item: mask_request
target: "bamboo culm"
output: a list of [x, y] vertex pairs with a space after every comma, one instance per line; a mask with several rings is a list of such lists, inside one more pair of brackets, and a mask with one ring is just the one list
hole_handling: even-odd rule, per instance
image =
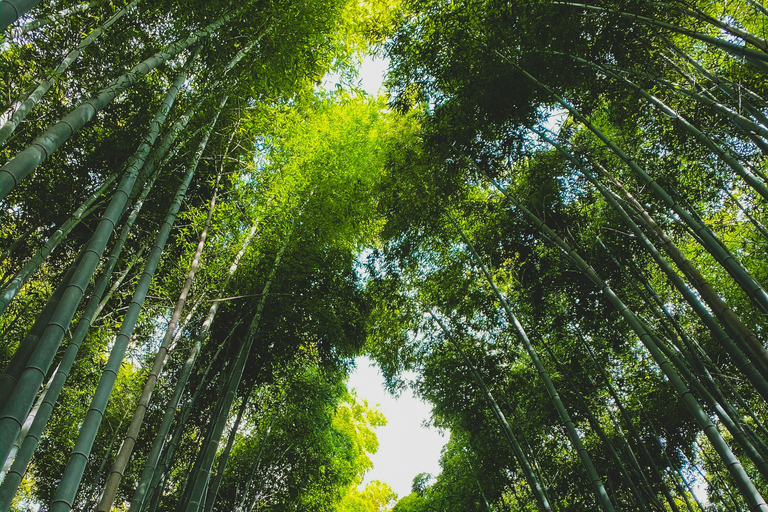
[[[165, 441], [171, 427], [180, 400], [204, 340], [207, 336], [221, 302], [216, 300], [210, 307], [199, 333], [196, 336], [193, 344], [175, 387], [174, 392], [166, 407], [162, 422], [157, 432], [151, 449], [130, 504], [129, 512], [141, 512], [145, 501], [152, 488], [152, 483], [157, 473], [159, 481], [158, 463]], [[226, 290], [230, 280], [238, 268], [239, 263], [257, 230], [258, 224], [254, 223], [246, 236], [240, 249], [234, 258], [221, 289]], [[183, 417], [182, 424], [187, 420]], [[203, 379], [208, 374], [206, 370]], [[220, 344], [219, 351], [223, 348]]]
[[470, 371], [476, 383], [491, 407], [495, 417], [521, 466], [525, 478], [535, 497], [540, 510], [547, 511], [552, 510], [545, 490], [534, 473], [529, 461], [512, 430], [504, 415], [482, 377], [463, 349], [442, 321], [430, 310], [429, 313], [433, 319], [439, 326], [446, 337], [457, 350]]
[[[551, 348], [542, 339], [542, 343], [550, 358], [555, 364], [575, 395], [582, 411], [584, 411], [591, 427], [598, 436], [609, 455], [619, 469], [623, 484], [629, 488], [639, 509], [643, 512], [649, 512], [648, 506], [634, 481], [633, 477], [629, 472], [611, 441], [599, 421], [583, 398], [578, 386], [574, 383], [561, 363], [557, 358]], [[659, 503], [654, 499], [655, 504]]]
[[154, 171], [152, 177], [148, 180], [121, 230], [120, 235], [112, 248], [105, 264], [91, 294], [82, 317], [74, 331], [55, 374], [53, 385], [45, 395], [41, 409], [36, 416], [28, 434], [24, 440], [7, 478], [0, 486], [0, 511], [6, 512], [40, 440], [41, 436], [75, 360], [80, 347], [88, 331], [111, 296], [139, 258], [133, 258], [123, 273], [106, 294], [104, 292], [122, 252], [123, 248], [145, 200], [158, 173]]
[[[31, 328], [19, 344], [5, 369], [0, 377], [0, 385], [4, 391], [0, 396], [0, 412], [4, 408], [12, 394], [26, 366], [38, 347], [40, 338], [76, 272], [77, 266], [82, 257], [82, 251], [77, 259], [66, 271], [43, 309], [37, 317]], [[0, 461], [7, 460], [7, 454], [0, 450]]]
[[[593, 351], [577, 326], [574, 326], [577, 336], [587, 351], [591, 360], [605, 382], [608, 391], [620, 413], [626, 428], [635, 440], [641, 454], [644, 458], [656, 477], [657, 481], [661, 483], [661, 488], [667, 502], [671, 510], [675, 512], [680, 512], [679, 508], [674, 498], [665, 484], [663, 476], [637, 430], [632, 422], [632, 419], [624, 407], [605, 370], [598, 362]], [[636, 472], [641, 476], [644, 484], [644, 488], [650, 493], [652, 488], [649, 482], [645, 476], [625, 436], [621, 435], [620, 437], [624, 443]], [[609, 409], [609, 413], [613, 419], [613, 414]]]
[[78, 46], [68, 54], [49, 76], [40, 82], [27, 98], [23, 100], [10, 117], [0, 128], [0, 147], [4, 144], [30, 112], [40, 101], [44, 95], [60, 78], [73, 62], [77, 59], [84, 49], [94, 42], [114, 23], [142, 0], [134, 0], [124, 7], [102, 25], [85, 36]]
[[33, 31], [72, 15], [86, 11], [92, 8], [103, 4], [105, 0], [92, 0], [92, 1], [74, 6], [70, 8], [64, 9], [58, 12], [32, 21], [23, 25], [17, 27], [13, 27], [7, 31], [8, 37], [6, 38], [0, 37], [0, 44], [9, 39], [14, 39]]
[[276, 256], [275, 261], [266, 280], [256, 311], [249, 327], [247, 337], [242, 344], [235, 363], [226, 392], [221, 402], [222, 406], [222, 413], [218, 415], [212, 436], [208, 445], [203, 450], [205, 456], [197, 474], [191, 475], [193, 486], [188, 501], [179, 509], [188, 512], [198, 512], [203, 505], [203, 500], [216, 450], [225, 426], [227, 418], [245, 368], [248, 357], [259, 327], [262, 312], [265, 306], [271, 285], [275, 277], [283, 255], [290, 241], [293, 230], [293, 223], [292, 223], [285, 240]]
[[265, 434], [260, 443], [257, 455], [252, 463], [249, 475], [246, 481], [247, 482], [240, 500], [235, 510], [237, 512], [245, 512], [245, 503], [250, 490], [263, 453], [264, 448], [269, 437], [273, 426], [277, 417], [277, 413], [274, 413], [271, 418]]
[[758, 282], [747, 272], [743, 268], [732, 254], [711, 232], [708, 228], [697, 220], [695, 215], [687, 211], [677, 202], [628, 155], [574, 107], [528, 72], [520, 67], [498, 51], [496, 53], [503, 59], [509, 62], [537, 86], [548, 94], [588, 129], [613, 153], [618, 157], [633, 171], [635, 175], [649, 187], [653, 193], [689, 227], [696, 236], [701, 245], [718, 261], [764, 315], [768, 315], [768, 294]]
[[27, 280], [58, 245], [79, 223], [93, 211], [92, 205], [115, 180], [117, 175], [112, 175], [87, 198], [81, 205], [54, 233], [0, 292], [0, 316], [7, 307]]
[[60, 121], [47, 130], [25, 149], [0, 168], [0, 199], [4, 198], [14, 187], [76, 132], [88, 122], [101, 110], [119, 95], [130, 87], [138, 80], [185, 49], [190, 48], [201, 39], [210, 35], [231, 18], [229, 14], [210, 24], [205, 28], [189, 36], [185, 39], [169, 45], [164, 51], [159, 52], [138, 64], [128, 72], [122, 75], [108, 86], [100, 90], [90, 99], [82, 103]]
[[153, 247], [148, 256], [146, 263], [115, 341], [93, 397], [89, 410], [80, 428], [80, 433], [63, 474], [50, 508], [51, 512], [67, 512], [71, 509], [97, 432], [110, 395], [113, 388], [129, 342], [134, 330], [145, 298], [177, 214], [196, 169], [191, 165], [176, 193], [166, 218], [159, 230]]
[[229, 434], [225, 448], [218, 458], [218, 467], [214, 478], [206, 491], [205, 503], [203, 508], [203, 512], [211, 512], [218, 496], [218, 492], [224, 475], [229, 457], [233, 448], [236, 436], [241, 422], [246, 410], [250, 396], [254, 387], [252, 384], [251, 388], [243, 397], [241, 405]]
[[[577, 268], [598, 288], [632, 328], [688, 408], [737, 483], [751, 510], [768, 512], [768, 505], [757, 490], [741, 464], [726, 443], [707, 413], [702, 408], [674, 367], [660, 349], [651, 335], [637, 317], [612, 290], [609, 285], [598, 276], [592, 267], [585, 262], [564, 240], [555, 233], [534, 214], [508, 194], [504, 195], [512, 200], [518, 209], [524, 214], [528, 221], [548, 239], [558, 246]], [[494, 182], [502, 193], [505, 192]]]
[[[157, 352], [151, 369], [144, 386], [124, 440], [118, 452], [105, 485], [103, 494], [96, 508], [97, 512], [109, 512], [115, 499], [119, 484], [131, 455], [148, 406], [158, 379], [164, 367], [174, 336], [174, 332], [179, 321], [190, 289], [194, 281], [195, 275], [206, 240], [208, 231], [216, 204], [215, 192], [210, 202], [209, 211], [187, 277], [181, 291], [164, 337]], [[226, 100], [220, 106], [210, 125], [210, 129], [206, 132], [190, 167], [196, 168], [204, 152], [211, 133]], [[220, 174], [217, 178], [217, 186], [220, 178]]]
[[2, 31], [8, 26], [14, 22], [20, 17], [38, 4], [41, 0], [0, 0], [0, 31]]
[[50, 367], [51, 363], [79, 305], [83, 295], [118, 221], [123, 214], [127, 200], [146, 157], [150, 150], [186, 76], [183, 71], [169, 90], [142, 143], [129, 161], [124, 175], [84, 251], [83, 256], [70, 283], [41, 336], [36, 349], [21, 375], [0, 416], [0, 459], [4, 459], [31, 407], [38, 390]]
[[606, 512], [615, 512], [615, 508], [604, 487], [602, 480], [598, 474], [572, 420], [547, 372], [521, 324], [498, 287], [484, 262], [465, 233], [454, 218], [448, 214], [449, 218], [464, 242], [476, 266], [479, 267], [503, 308], [510, 322], [514, 327], [517, 334], [544, 384], [546, 389], [561, 420], [564, 424], [570, 441], [576, 451], [592, 485], [596, 498], [601, 509]]
[[[676, 289], [681, 293], [686, 301], [719, 342], [725, 348], [759, 393], [768, 401], [768, 382], [765, 377], [755, 365], [751, 359], [745, 355], [744, 350], [749, 350], [750, 344], [745, 344], [743, 340], [757, 341], [753, 336], [746, 339], [737, 335], [735, 339], [742, 342], [742, 346], [738, 346], [732, 337], [728, 335], [712, 316], [696, 294], [688, 287], [654, 246], [637, 224], [633, 221], [614, 195], [602, 185], [588, 169], [580, 164], [570, 152], [541, 132], [535, 132], [578, 166], [582, 171], [583, 175], [594, 185], [605, 199], [620, 216], [626, 225], [645, 248]], [[768, 362], [768, 354], [763, 354], [764, 350], [757, 353], [764, 355], [758, 359], [766, 363], [760, 365], [759, 369], [765, 369]], [[715, 304], [723, 307], [713, 308], [715, 312], [719, 312], [722, 317], [726, 306], [721, 300]], [[689, 266], [682, 261], [678, 264], [684, 269]], [[674, 244], [671, 240], [667, 239], [668, 244]], [[725, 325], [731, 325], [723, 318]], [[654, 228], [657, 233], [662, 230]], [[706, 291], [700, 290], [701, 295]], [[754, 348], [760, 349], [760, 345]], [[720, 299], [715, 295], [716, 300]]]

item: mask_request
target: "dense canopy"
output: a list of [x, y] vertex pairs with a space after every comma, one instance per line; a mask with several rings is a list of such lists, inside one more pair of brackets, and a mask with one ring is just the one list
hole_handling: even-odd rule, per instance
[[[707, 1], [685, 0], [403, 0], [115, 1], [0, 0], [0, 511], [159, 511], [496, 512], [509, 511], [768, 511], [768, 227], [768, 10], [759, 0]], [[410, 495], [397, 497], [384, 481], [360, 485], [378, 445], [374, 430], [387, 420], [345, 385], [356, 357], [374, 358], [393, 393], [409, 387], [432, 406], [432, 423], [449, 434], [437, 475], [418, 474]], [[359, 89], [358, 63], [373, 54], [389, 60], [389, 71], [380, 98]]]

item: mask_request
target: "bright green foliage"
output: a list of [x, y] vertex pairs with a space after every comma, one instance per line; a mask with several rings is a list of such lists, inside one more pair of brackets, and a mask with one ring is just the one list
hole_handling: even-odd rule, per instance
[[388, 510], [390, 505], [397, 499], [397, 495], [393, 491], [390, 486], [383, 482], [376, 480], [367, 483], [362, 491], [355, 487], [351, 488], [341, 501], [336, 510], [339, 512], [384, 512]]

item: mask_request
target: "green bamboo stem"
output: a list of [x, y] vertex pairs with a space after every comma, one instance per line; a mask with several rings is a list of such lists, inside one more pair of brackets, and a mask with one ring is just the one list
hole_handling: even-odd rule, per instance
[[496, 284], [489, 270], [469, 239], [453, 217], [448, 213], [448, 217], [461, 236], [476, 264], [481, 270], [503, 308], [509, 320], [514, 326], [517, 334], [533, 363], [553, 403], [561, 420], [565, 426], [570, 441], [576, 451], [587, 474], [596, 496], [600, 508], [606, 512], [614, 512], [615, 508], [610, 499], [585, 447], [582, 442], [580, 436], [553, 383], [521, 324]]
[[222, 399], [221, 414], [216, 418], [213, 433], [209, 442], [204, 448], [204, 458], [197, 474], [191, 475], [193, 484], [190, 495], [186, 503], [181, 504], [180, 510], [188, 512], [198, 512], [203, 505], [204, 492], [206, 490], [215, 452], [224, 429], [229, 411], [234, 400], [248, 358], [259, 327], [262, 312], [265, 306], [269, 291], [284, 253], [290, 241], [294, 224], [292, 223], [285, 240], [278, 252], [263, 289], [261, 298], [248, 330], [247, 336], [240, 348], [227, 389]]
[[[680, 512], [679, 508], [674, 498], [665, 484], [663, 476], [633, 423], [631, 417], [624, 407], [620, 398], [603, 366], [599, 364], [593, 350], [592, 349], [577, 326], [573, 326], [580, 341], [587, 351], [591, 360], [605, 382], [609, 394], [616, 405], [628, 431], [635, 441], [641, 454], [645, 459], [659, 483], [668, 505], [673, 512]], [[640, 475], [646, 490], [652, 496], [652, 487], [646, 477], [625, 436], [621, 436], [636, 472]], [[609, 414], [614, 418], [613, 414], [609, 409]], [[617, 425], [621, 425], [618, 421], [614, 420]]]
[[59, 21], [72, 15], [86, 11], [96, 6], [103, 4], [105, 0], [94, 0], [89, 2], [73, 6], [73, 7], [64, 9], [56, 13], [36, 19], [18, 27], [12, 27], [6, 31], [7, 37], [0, 37], [0, 44], [10, 39], [14, 39], [50, 24]]
[[[633, 479], [611, 441], [608, 437], [599, 421], [583, 398], [578, 387], [573, 381], [568, 374], [569, 373], [563, 366], [547, 343], [542, 338], [542, 343], [550, 358], [555, 364], [575, 395], [591, 426], [603, 444], [609, 456], [614, 462], [619, 469], [623, 483], [628, 487], [635, 500], [637, 506], [643, 512], [650, 512], [643, 497]], [[653, 504], [659, 504], [655, 500]]]
[[764, 16], [768, 16], [768, 9], [762, 5], [762, 4], [755, 0], [746, 0], [748, 4], [752, 6], [754, 8]]
[[23, 425], [7, 459], [0, 464], [1, 467], [0, 472], [0, 485], [1, 485], [19, 451], [21, 444], [29, 431], [39, 411], [46, 394], [53, 382], [55, 376], [52, 376], [48, 381], [39, 396]]
[[[114, 431], [114, 433], [111, 437], [110, 442], [98, 468], [95, 475], [94, 481], [97, 482], [100, 480], [106, 466], [109, 457], [112, 452], [113, 447], [119, 436], [120, 429], [125, 419], [125, 416], [123, 416], [118, 426]], [[96, 497], [91, 496], [86, 503], [82, 510], [87, 511], [91, 510], [92, 504]]]
[[[587, 168], [580, 166], [583, 174], [598, 190], [635, 236], [637, 241], [644, 247], [677, 290], [681, 293], [686, 301], [718, 341], [726, 350], [763, 398], [768, 401], [768, 381], [744, 352], [753, 346], [758, 349], [762, 346], [753, 334], [739, 321], [743, 328], [736, 330], [744, 333], [747, 337], [739, 336], [734, 338], [742, 343], [741, 347], [725, 332], [702, 303], [698, 296], [688, 287], [654, 246], [637, 224], [630, 217], [613, 193], [606, 189]], [[635, 209], [640, 208], [647, 225], [662, 239], [662, 244], [668, 247], [671, 255], [681, 269], [691, 268], [692, 264], [682, 254], [671, 239], [669, 239], [637, 201], [633, 201]], [[710, 288], [697, 288], [701, 296], [707, 296], [713, 303], [713, 310], [723, 321], [725, 325], [730, 325], [734, 322], [735, 313], [727, 316], [726, 309], [730, 310], [716, 293], [707, 293]], [[568, 159], [578, 165], [576, 158], [568, 151], [545, 134], [534, 130], [537, 134], [554, 147]], [[619, 182], [612, 179], [614, 186], [625, 192], [625, 197], [634, 199]], [[758, 359], [763, 363], [759, 368], [765, 368], [768, 363], [768, 352]], [[707, 282], [696, 272], [690, 282], [697, 284], [696, 275], [702, 281]], [[607, 177], [607, 172], [595, 162], [591, 163]], [[765, 350], [756, 353], [762, 354]]]
[[709, 107], [730, 121], [736, 126], [748, 133], [752, 133], [764, 138], [768, 138], [768, 128], [742, 115], [716, 100], [675, 84], [659, 77], [654, 77], [654, 81], [670, 90], [689, 98]]
[[259, 445], [259, 449], [251, 467], [241, 499], [235, 509], [236, 512], [245, 512], [245, 503], [250, 490], [263, 453], [264, 448], [268, 439], [277, 416], [275, 412], [271, 418], [265, 434]]
[[86, 217], [96, 208], [93, 204], [116, 179], [116, 175], [112, 175], [88, 197], [74, 213], [68, 218], [27, 262], [22, 268], [0, 292], [0, 316], [2, 314], [21, 288], [62, 240]]
[[[26, 366], [38, 347], [40, 337], [56, 308], [59, 304], [76, 271], [77, 265], [82, 256], [82, 251], [76, 260], [65, 272], [56, 288], [30, 329], [20, 343], [0, 377], [0, 389], [5, 390], [0, 395], [0, 412], [4, 408], [12, 394]], [[0, 460], [6, 460], [8, 452], [0, 452]]]
[[741, 39], [750, 44], [764, 51], [768, 50], [768, 42], [764, 39], [741, 28], [724, 22], [719, 19], [715, 18], [696, 8], [689, 5], [684, 6], [683, 5], [664, 2], [660, 4], [668, 8], [675, 9], [694, 18], [705, 22], [721, 30]]
[[526, 480], [535, 498], [539, 509], [545, 511], [552, 511], [546, 491], [533, 471], [530, 463], [493, 395], [475, 366], [471, 361], [464, 350], [445, 325], [430, 309], [429, 314], [442, 330], [446, 338], [456, 348], [488, 403], [497, 421], [520, 465]]
[[205, 512], [211, 512], [218, 496], [218, 493], [235, 440], [241, 422], [246, 410], [250, 396], [255, 385], [255, 381], [250, 390], [243, 396], [241, 405], [229, 434], [225, 448], [218, 458], [218, 465], [215, 477], [206, 491], [206, 495], [203, 510]]
[[[747, 110], [751, 116], [764, 127], [768, 126], [768, 117], [760, 110], [768, 106], [764, 98], [747, 88], [742, 84], [733, 84], [728, 81], [714, 75], [705, 68], [698, 62], [672, 42], [665, 38], [666, 45], [677, 55], [681, 57], [698, 71], [703, 76], [740, 106]], [[697, 81], [691, 79], [675, 66], [675, 69], [693, 85], [697, 84]], [[703, 89], [701, 94], [714, 99], [715, 98], [707, 89]], [[733, 85], [737, 86], [738, 92], [731, 86]]]
[[[719, 156], [727, 165], [762, 197], [768, 201], [768, 187], [746, 168], [734, 157], [727, 151], [721, 147], [681, 115], [641, 87], [625, 77], [621, 76], [607, 68], [575, 56], [571, 56], [575, 61], [600, 70], [611, 76], [620, 80], [633, 90], [637, 91], [640, 95], [662, 112], [666, 116], [672, 119], [690, 135], [715, 154]], [[768, 136], [768, 130], [756, 124], [714, 101], [709, 101], [705, 98], [701, 97], [699, 101], [726, 115], [728, 119], [747, 130], [751, 130], [763, 136]], [[657, 82], [684, 93], [682, 88], [675, 88], [667, 82], [657, 79]]]
[[41, 336], [34, 353], [30, 358], [16, 385], [0, 415], [0, 459], [4, 459], [31, 407], [38, 389], [46, 375], [53, 359], [79, 305], [85, 290], [94, 272], [118, 221], [124, 212], [127, 200], [142, 166], [174, 101], [185, 76], [183, 71], [169, 90], [143, 142], [128, 162], [126, 171], [114, 195], [86, 247], [80, 263]]
[[[112, 466], [102, 495], [96, 508], [96, 512], [109, 512], [114, 502], [120, 482], [131, 455], [159, 376], [162, 372], [169, 353], [174, 334], [186, 302], [188, 293], [192, 286], [206, 240], [209, 226], [214, 212], [217, 196], [215, 192], [210, 202], [208, 214], [186, 278], [162, 342], [158, 349], [151, 369], [148, 375], [125, 437]], [[201, 142], [198, 151], [189, 167], [196, 168], [202, 156], [219, 114], [225, 103], [226, 98], [220, 106]], [[221, 177], [219, 173], [216, 183], [216, 188]]]
[[[568, 244], [522, 204], [509, 195], [505, 194], [525, 216], [530, 223], [539, 230], [548, 239], [558, 246], [577, 268], [596, 286], [627, 322], [646, 348], [678, 394], [725, 464], [741, 491], [751, 510], [768, 511], [768, 505], [757, 490], [741, 464], [732, 452], [707, 414], [702, 408], [672, 364], [659, 347], [653, 337], [639, 319], [585, 261]], [[501, 192], [505, 192], [494, 182]]]
[[603, 7], [574, 2], [556, 1], [554, 5], [562, 5], [600, 12], [610, 12], [629, 19], [633, 19], [654, 26], [667, 29], [673, 32], [682, 34], [694, 39], [698, 40], [720, 49], [735, 57], [745, 59], [755, 66], [764, 71], [768, 70], [768, 54], [718, 38], [655, 19], [644, 16]]
[[[75, 330], [56, 371], [51, 385], [42, 398], [40, 410], [36, 414], [29, 430], [23, 441], [16, 457], [5, 479], [0, 486], [0, 511], [6, 512], [9, 508], [13, 498], [41, 439], [43, 432], [71, 370], [80, 347], [90, 327], [98, 315], [98, 306], [109, 298], [116, 288], [111, 289], [102, 297], [130, 230], [131, 223], [126, 223], [120, 237], [113, 248], [107, 261], [95, 285], [82, 317]], [[134, 258], [129, 264], [125, 276], [138, 259]]]
[[15, 186], [20, 181], [32, 172], [38, 165], [95, 116], [101, 110], [119, 95], [147, 74], [184, 50], [191, 47], [201, 39], [212, 34], [232, 17], [232, 14], [227, 14], [203, 29], [192, 34], [185, 39], [171, 44], [164, 50], [146, 59], [99, 91], [90, 99], [82, 103], [63, 118], [47, 130], [31, 144], [0, 168], [0, 199], [4, 198]]
[[[680, 495], [683, 497], [689, 512], [694, 512], [693, 506], [690, 503], [689, 496], [693, 497], [698, 509], [702, 512], [706, 512], [706, 508], [702, 506], [700, 502], [696, 497], [690, 482], [685, 477], [680, 466], [673, 463], [667, 452], [666, 448], [661, 441], [658, 435], [654, 434], [654, 439], [658, 445], [661, 453], [669, 468], [670, 473], [674, 474], [678, 477], [674, 480], [678, 486]], [[682, 481], [682, 485], [678, 483]]]
[[70, 51], [67, 55], [48, 77], [41, 81], [29, 95], [24, 99], [5, 123], [0, 128], [0, 148], [4, 144], [26, 117], [29, 112], [38, 104], [44, 95], [60, 78], [74, 61], [79, 57], [83, 50], [96, 41], [114, 23], [142, 0], [134, 0], [124, 7], [103, 24], [95, 29], [86, 36], [74, 50]]
[[[719, 400], [703, 386], [699, 380], [680, 358], [659, 339], [655, 338], [656, 344], [662, 352], [675, 366], [683, 378], [703, 400], [706, 404], [714, 410], [722, 423], [731, 434], [736, 442], [748, 456], [764, 479], [768, 480], [768, 464], [759, 451], [747, 436], [743, 429], [737, 423], [734, 418], [740, 417], [718, 389]], [[694, 354], [686, 353], [686, 360], [694, 358]], [[712, 380], [711, 385], [717, 388]], [[706, 379], [707, 375], [701, 375]]]
[[195, 166], [190, 165], [184, 178], [177, 191], [165, 220], [159, 230], [153, 247], [149, 254], [142, 274], [113, 346], [108, 360], [96, 389], [88, 412], [80, 428], [80, 433], [63, 474], [50, 508], [51, 512], [70, 512], [94, 441], [110, 395], [113, 388], [129, 342], [135, 328], [145, 298], [177, 214], [196, 170]]
[[[147, 497], [156, 486], [162, 471], [158, 471], [158, 462], [182, 395], [204, 340], [207, 336], [221, 302], [215, 300], [211, 305], [200, 330], [195, 339], [186, 361], [182, 369], [173, 394], [166, 407], [162, 422], [155, 437], [154, 442], [131, 501], [129, 512], [141, 512]], [[230, 280], [238, 268], [239, 263], [251, 241], [257, 232], [258, 223], [254, 222], [246, 236], [228, 271], [227, 277], [221, 287], [222, 293], [226, 291]], [[186, 418], [191, 410], [190, 406], [179, 424], [186, 424]], [[210, 363], [200, 382], [205, 381], [206, 377], [212, 366]], [[170, 452], [175, 445], [172, 440]], [[191, 403], [195, 401], [197, 394], [196, 392]], [[217, 356], [223, 345], [219, 345]], [[156, 485], [151, 485], [154, 479]], [[215, 355], [211, 362], [216, 359]]]
[[0, 0], [0, 31], [4, 30], [9, 25], [14, 22], [20, 17], [38, 4], [41, 0]]
[[[741, 396], [730, 384], [729, 379], [720, 372], [719, 368], [699, 345], [687, 335], [682, 327], [669, 311], [666, 306], [648, 281], [641, 276], [640, 280], [651, 298], [645, 302], [649, 304], [655, 303], [654, 314], [661, 322], [666, 331], [670, 342], [677, 336], [682, 342], [684, 346], [676, 348], [680, 355], [677, 365], [686, 365], [686, 377], [688, 381], [694, 380], [694, 370], [698, 378], [712, 396], [708, 400], [723, 407], [734, 426], [744, 435], [749, 436], [749, 441], [759, 453], [761, 460], [768, 457], [768, 446], [754, 431], [748, 424], [740, 420], [742, 416], [726, 397], [716, 382], [712, 372], [719, 376], [721, 381], [763, 431], [767, 433], [761, 422]], [[642, 297], [642, 293], [637, 285], [635, 280], [629, 279]], [[621, 272], [630, 277], [615, 259], [614, 263], [618, 266]], [[756, 465], [762, 464], [765, 471], [765, 461], [755, 461]], [[665, 318], [674, 328], [668, 327], [664, 322]], [[688, 371], [686, 363], [690, 363], [692, 369]], [[636, 272], [641, 272], [636, 268]]]
[[[732, 339], [741, 344], [740, 350], [748, 354], [755, 354], [760, 369], [768, 369], [768, 352], [756, 336], [727, 305], [719, 296], [714, 288], [677, 246], [674, 242], [655, 222], [645, 208], [617, 181], [610, 176], [601, 166], [594, 164], [596, 169], [610, 180], [613, 185], [620, 191], [626, 200], [638, 214], [641, 221], [658, 239], [667, 253], [692, 284], [700, 295], [715, 314], [734, 335]], [[757, 379], [755, 382], [759, 389], [766, 391], [766, 383], [759, 384]], [[666, 270], [668, 277], [675, 282], [672, 270]], [[693, 296], [688, 293], [683, 292], [684, 296], [690, 298], [689, 302], [692, 306]], [[735, 358], [739, 357], [738, 353], [734, 352]]]
[[758, 282], [747, 272], [740, 265], [736, 259], [705, 226], [696, 220], [695, 216], [687, 211], [677, 202], [628, 155], [575, 108], [529, 73], [515, 64], [501, 53], [497, 52], [500, 57], [506, 60], [516, 67], [532, 82], [545, 91], [595, 135], [641, 179], [666, 206], [673, 211], [695, 233], [703, 247], [720, 263], [764, 315], [768, 315], [768, 294]]
[[[166, 437], [170, 431], [181, 396], [187, 384], [202, 344], [202, 337], [198, 335], [190, 351], [174, 388], [174, 392], [165, 410], [162, 422], [155, 436], [151, 450], [140, 477], [130, 505], [130, 512], [141, 512], [145, 507], [145, 502], [148, 497], [159, 497], [160, 493], [154, 494], [159, 484], [172, 460], [184, 426], [190, 414], [213, 363], [217, 358], [224, 345], [220, 345], [204, 373], [199, 386], [193, 395], [190, 401], [185, 407], [173, 437], [168, 445], [164, 461], [160, 463], [160, 458], [165, 445]], [[157, 507], [151, 506], [150, 511]]]

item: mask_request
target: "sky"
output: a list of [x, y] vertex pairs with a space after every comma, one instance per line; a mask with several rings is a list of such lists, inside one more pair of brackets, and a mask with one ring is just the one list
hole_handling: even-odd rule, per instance
[[433, 427], [427, 428], [421, 425], [430, 418], [430, 406], [416, 398], [410, 390], [404, 391], [399, 398], [395, 398], [384, 389], [382, 377], [377, 367], [366, 357], [356, 359], [357, 368], [350, 378], [348, 384], [349, 389], [355, 389], [359, 400], [366, 400], [370, 407], [376, 407], [388, 420], [387, 425], [377, 428], [375, 432], [379, 441], [379, 451], [371, 457], [374, 467], [365, 476], [363, 485], [372, 480], [380, 480], [390, 485], [400, 498], [409, 494], [414, 476], [424, 472], [436, 475], [440, 473], [439, 460], [441, 449], [448, 439]]
[[[380, 89], [390, 61], [386, 59], [373, 58], [369, 56], [362, 61], [359, 72], [360, 83], [359, 86], [372, 96], [377, 96]], [[327, 90], [335, 90], [339, 81], [338, 75], [334, 73], [329, 73], [323, 78], [321, 86]]]

